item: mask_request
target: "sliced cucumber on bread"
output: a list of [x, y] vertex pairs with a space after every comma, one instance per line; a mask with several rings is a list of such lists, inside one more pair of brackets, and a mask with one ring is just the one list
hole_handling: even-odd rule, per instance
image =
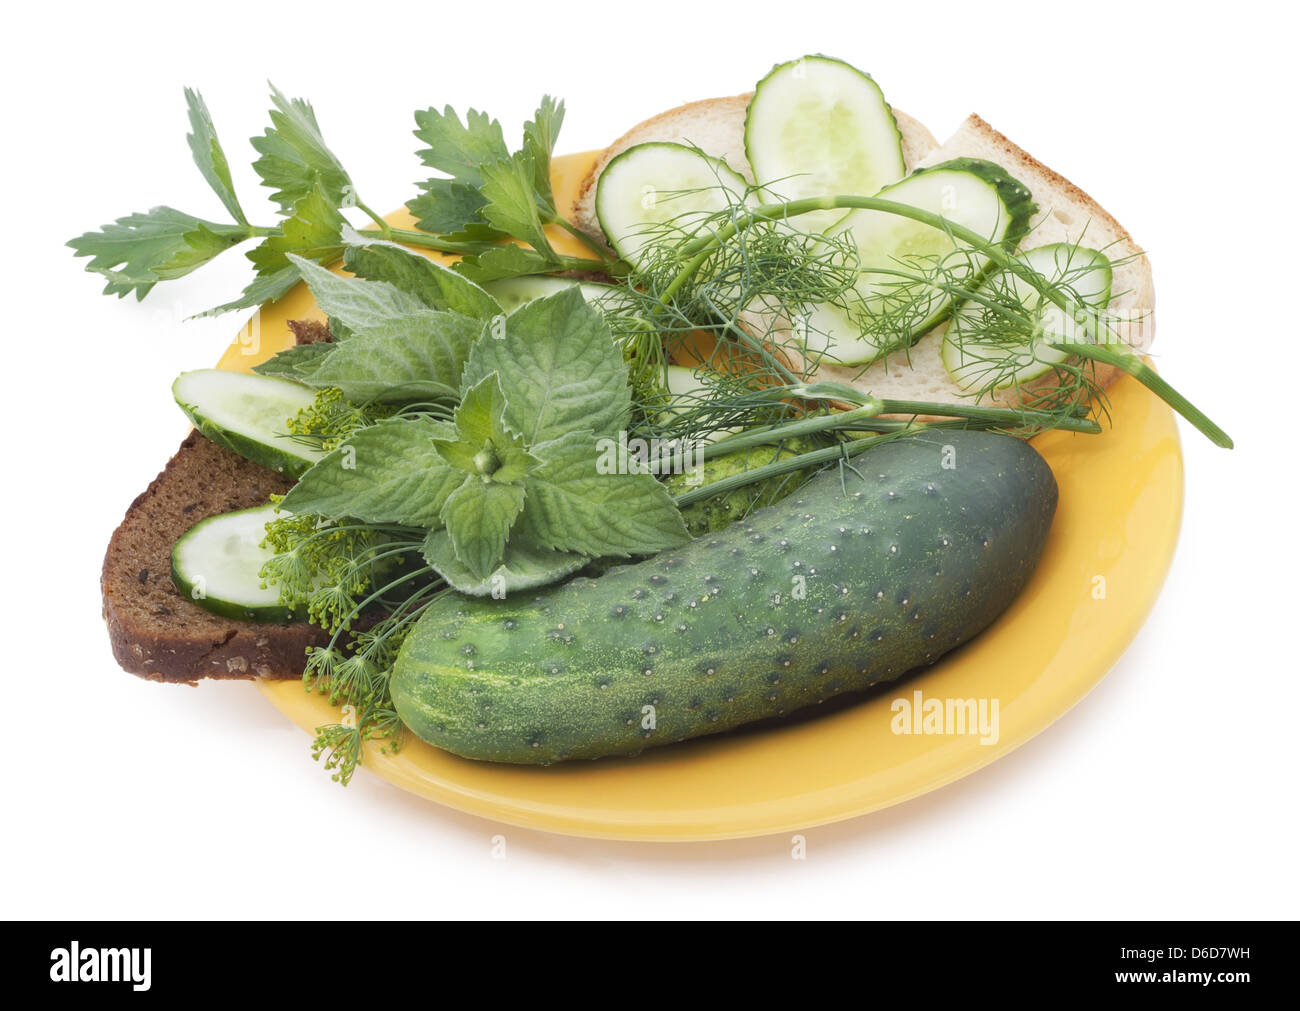
[[1100, 313], [1110, 302], [1113, 270], [1108, 256], [1097, 250], [1070, 243], [1056, 243], [1032, 249], [1019, 257], [1024, 264], [1079, 301], [1085, 311], [1084, 318], [1071, 317], [1015, 272], [1000, 268], [989, 275], [983, 287], [992, 293], [1010, 293], [1035, 322], [1035, 339], [998, 339], [1001, 328], [994, 298], [991, 305], [972, 298], [957, 308], [943, 339], [942, 358], [945, 368], [963, 390], [983, 388], [1005, 389], [1037, 379], [1065, 360], [1069, 354], [1049, 344], [1096, 340], [1098, 325], [1086, 315]]
[[[747, 111], [744, 134], [746, 155], [760, 188], [759, 199], [765, 203], [827, 195], [848, 194], [871, 195], [902, 178], [906, 171], [899, 126], [879, 87], [870, 76], [841, 61], [822, 56], [809, 56], [777, 66], [757, 85]], [[821, 232], [846, 215], [844, 210], [820, 210], [803, 215], [797, 220], [801, 230]]]
[[[843, 305], [821, 305], [811, 313], [806, 326], [807, 354], [850, 365], [872, 361], [884, 351], [911, 344], [949, 315], [955, 298], [948, 289], [969, 289], [987, 271], [990, 257], [957, 240], [949, 231], [886, 210], [858, 209], [847, 215], [827, 234], [848, 242], [858, 258], [859, 280]], [[997, 165], [975, 159], [958, 159], [916, 172], [876, 194], [880, 198], [926, 210], [987, 238], [989, 243], [1011, 248], [1024, 234], [1035, 207], [1028, 190]]]
[[303, 385], [279, 378], [214, 369], [206, 369], [182, 373], [173, 384], [172, 391], [176, 401], [200, 433], [220, 445], [253, 462], [296, 478], [326, 454], [320, 450], [295, 439], [288, 430], [287, 421], [314, 403], [315, 391]]
[[627, 261], [639, 264], [645, 246], [652, 241], [678, 241], [691, 236], [707, 216], [739, 203], [756, 203], [744, 178], [721, 160], [677, 143], [647, 143], [630, 148], [612, 160], [600, 176], [595, 205], [600, 225], [611, 245]]
[[204, 609], [233, 619], [266, 622], [285, 622], [303, 617], [280, 604], [279, 588], [263, 586], [259, 574], [266, 561], [273, 557], [274, 552], [262, 546], [266, 533], [266, 524], [277, 517], [275, 505], [268, 505], [221, 514], [202, 520], [175, 542], [171, 554], [172, 579], [179, 591]]

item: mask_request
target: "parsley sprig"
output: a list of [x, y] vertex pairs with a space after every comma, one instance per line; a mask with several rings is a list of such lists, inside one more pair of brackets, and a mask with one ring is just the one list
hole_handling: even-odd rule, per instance
[[[279, 220], [270, 226], [251, 223], [236, 193], [228, 161], [203, 98], [197, 91], [185, 89], [190, 129], [187, 139], [196, 165], [232, 220], [212, 221], [166, 206], [127, 215], [68, 241], [78, 256], [90, 257], [85, 269], [106, 278], [105, 294], [144, 299], [157, 283], [186, 275], [236, 246], [258, 239], [246, 253], [256, 275], [239, 296], [202, 314], [211, 315], [258, 306], [279, 299], [303, 277], [300, 260], [328, 266], [339, 261], [356, 238], [389, 240], [462, 256], [455, 268], [476, 281], [570, 270], [622, 274], [627, 267], [575, 227], [557, 211], [550, 181], [550, 159], [564, 116], [563, 103], [544, 96], [533, 118], [525, 124], [520, 149], [510, 151], [498, 121], [471, 109], [463, 122], [451, 108], [417, 111], [415, 135], [426, 145], [417, 152], [423, 164], [439, 173], [420, 184], [420, 194], [407, 203], [417, 228], [395, 228], [363, 201], [350, 174], [327, 144], [311, 104], [301, 98], [289, 98], [272, 85], [270, 126], [250, 141], [258, 156], [252, 165], [277, 208]], [[572, 256], [555, 251], [546, 231], [554, 225], [582, 240], [592, 255]], [[355, 231], [344, 214], [354, 207], [369, 217], [372, 226]]]

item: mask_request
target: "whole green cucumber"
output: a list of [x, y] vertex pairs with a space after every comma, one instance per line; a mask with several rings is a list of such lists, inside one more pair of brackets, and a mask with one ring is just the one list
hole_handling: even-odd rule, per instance
[[793, 496], [754, 513], [742, 522], [637, 564], [504, 600], [445, 597], [427, 610], [406, 638], [394, 668], [392, 694], [399, 717], [419, 738], [466, 758], [530, 764], [621, 754], [726, 730], [889, 680], [935, 660], [985, 629], [1021, 591], [1039, 558], [1055, 511], [1058, 490], [1049, 467], [1028, 443], [1003, 435], [955, 430], [891, 439], [813, 480]]

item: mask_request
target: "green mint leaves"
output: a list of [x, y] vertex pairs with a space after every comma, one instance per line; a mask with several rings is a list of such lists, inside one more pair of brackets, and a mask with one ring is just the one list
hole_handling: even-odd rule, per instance
[[[294, 357], [284, 364], [312, 385], [348, 383], [382, 401], [385, 383], [442, 385], [459, 366], [458, 387], [440, 398], [455, 405], [447, 422], [421, 413], [387, 419], [359, 431], [308, 471], [283, 501], [292, 513], [426, 528], [425, 558], [451, 585], [465, 593], [498, 594], [564, 577], [592, 557], [648, 554], [685, 543], [689, 536], [669, 492], [648, 473], [601, 473], [602, 440], [616, 440], [630, 411], [627, 368], [603, 318], [575, 288], [525, 304], [508, 318], [499, 314], [486, 321], [462, 314], [423, 307], [423, 301], [387, 281], [344, 279], [306, 263], [299, 265], [325, 310], [349, 330], [333, 352]], [[437, 339], [450, 348], [457, 332], [467, 353], [419, 359], [413, 350]], [[398, 260], [385, 271], [370, 263], [371, 272], [406, 278], [409, 265]], [[421, 300], [421, 307], [400, 316], [400, 297]], [[440, 276], [427, 279], [416, 290], [441, 293]], [[394, 373], [385, 375], [381, 362], [391, 363]]]
[[352, 434], [346, 443], [315, 464], [286, 495], [281, 506], [293, 514], [313, 514], [331, 518], [349, 517], [371, 523], [388, 523], [428, 527], [441, 527], [440, 511], [449, 496], [463, 482], [463, 475], [446, 465], [436, 450], [436, 441], [454, 437], [454, 429], [446, 423], [419, 417], [386, 419]]
[[465, 381], [471, 385], [491, 372], [499, 374], [508, 404], [507, 421], [531, 446], [546, 442], [575, 430], [586, 429], [598, 435], [613, 435], [626, 426], [631, 406], [627, 367], [600, 312], [588, 306], [578, 288], [571, 288], [548, 298], [537, 299], [517, 309], [493, 338], [476, 343], [466, 367]]

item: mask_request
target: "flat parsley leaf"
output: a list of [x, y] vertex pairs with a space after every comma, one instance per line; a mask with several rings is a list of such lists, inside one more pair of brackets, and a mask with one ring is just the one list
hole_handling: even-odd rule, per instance
[[551, 259], [529, 248], [512, 244], [505, 244], [474, 255], [467, 255], [455, 263], [454, 268], [458, 273], [477, 284], [482, 284], [489, 281], [548, 272], [554, 270], [556, 265]]
[[508, 158], [510, 153], [506, 145], [500, 124], [486, 114], [470, 108], [463, 123], [449, 104], [441, 113], [433, 108], [415, 112], [417, 127], [414, 135], [428, 146], [416, 152], [424, 164], [457, 180], [476, 187], [481, 181], [480, 166]]
[[444, 463], [434, 446], [434, 440], [456, 437], [453, 426], [421, 417], [388, 419], [358, 430], [340, 447], [313, 465], [283, 499], [281, 507], [295, 514], [336, 518], [350, 517], [373, 523], [394, 523], [433, 528], [443, 525], [439, 515], [450, 494], [465, 481], [465, 473]]
[[564, 103], [546, 95], [542, 99], [533, 119], [524, 124], [524, 149], [531, 159], [534, 170], [534, 190], [553, 218], [555, 211], [551, 183], [550, 163], [556, 141], [564, 119]]
[[499, 122], [473, 109], [469, 110], [463, 124], [454, 110], [449, 105], [441, 112], [433, 108], [415, 112], [417, 128], [414, 134], [428, 146], [417, 152], [423, 164], [448, 175], [450, 179], [432, 178], [420, 184], [422, 193], [407, 203], [408, 209], [417, 220], [417, 228], [433, 233], [491, 240], [502, 238], [504, 234], [487, 224], [479, 212], [488, 200], [479, 190], [482, 181], [481, 166], [508, 158], [509, 154]]
[[526, 304], [507, 317], [502, 327], [473, 345], [463, 380], [468, 387], [494, 371], [498, 375], [507, 404], [506, 421], [531, 446], [553, 439], [577, 429], [587, 429], [599, 435], [613, 435], [626, 424], [631, 405], [627, 366], [600, 312], [587, 303], [577, 287]]
[[451, 237], [492, 241], [504, 237], [500, 231], [487, 225], [480, 213], [487, 200], [476, 186], [452, 179], [432, 178], [420, 184], [423, 192], [406, 203], [407, 209], [416, 219], [416, 227], [422, 231]]
[[289, 265], [272, 273], [256, 277], [243, 291], [237, 299], [212, 308], [198, 314], [196, 318], [213, 317], [232, 311], [263, 306], [277, 301], [299, 282], [300, 274], [296, 267]]
[[289, 213], [312, 190], [319, 187], [335, 207], [346, 206], [353, 198], [353, 187], [349, 175], [325, 143], [311, 105], [303, 99], [288, 99], [272, 85], [271, 96], [274, 107], [270, 112], [272, 126], [261, 135], [251, 138], [251, 143], [260, 156], [252, 165], [265, 185], [275, 190], [271, 198]]
[[268, 237], [247, 254], [259, 275], [275, 274], [292, 265], [291, 256], [318, 261], [335, 260], [343, 251], [342, 230], [345, 222], [338, 210], [320, 187], [314, 187], [293, 207], [293, 214], [281, 223], [281, 234]]
[[238, 223], [247, 226], [248, 220], [236, 196], [228, 162], [220, 143], [204, 100], [198, 91], [186, 88], [185, 92], [191, 131], [186, 137], [194, 160], [200, 171], [227, 210]]
[[219, 253], [248, 237], [248, 229], [242, 225], [224, 225], [203, 220], [169, 207], [159, 206], [143, 214], [132, 214], [105, 225], [98, 232], [89, 232], [67, 242], [77, 256], [91, 256], [86, 270], [104, 275], [108, 282], [103, 292], [123, 297], [132, 291], [141, 300], [159, 280], [181, 276], [206, 262]]
[[545, 258], [554, 261], [555, 255], [545, 234], [535, 190], [536, 178], [536, 159], [526, 149], [504, 160], [485, 165], [481, 168], [483, 180], [480, 190], [488, 202], [480, 211], [483, 218], [500, 231], [525, 242]]

